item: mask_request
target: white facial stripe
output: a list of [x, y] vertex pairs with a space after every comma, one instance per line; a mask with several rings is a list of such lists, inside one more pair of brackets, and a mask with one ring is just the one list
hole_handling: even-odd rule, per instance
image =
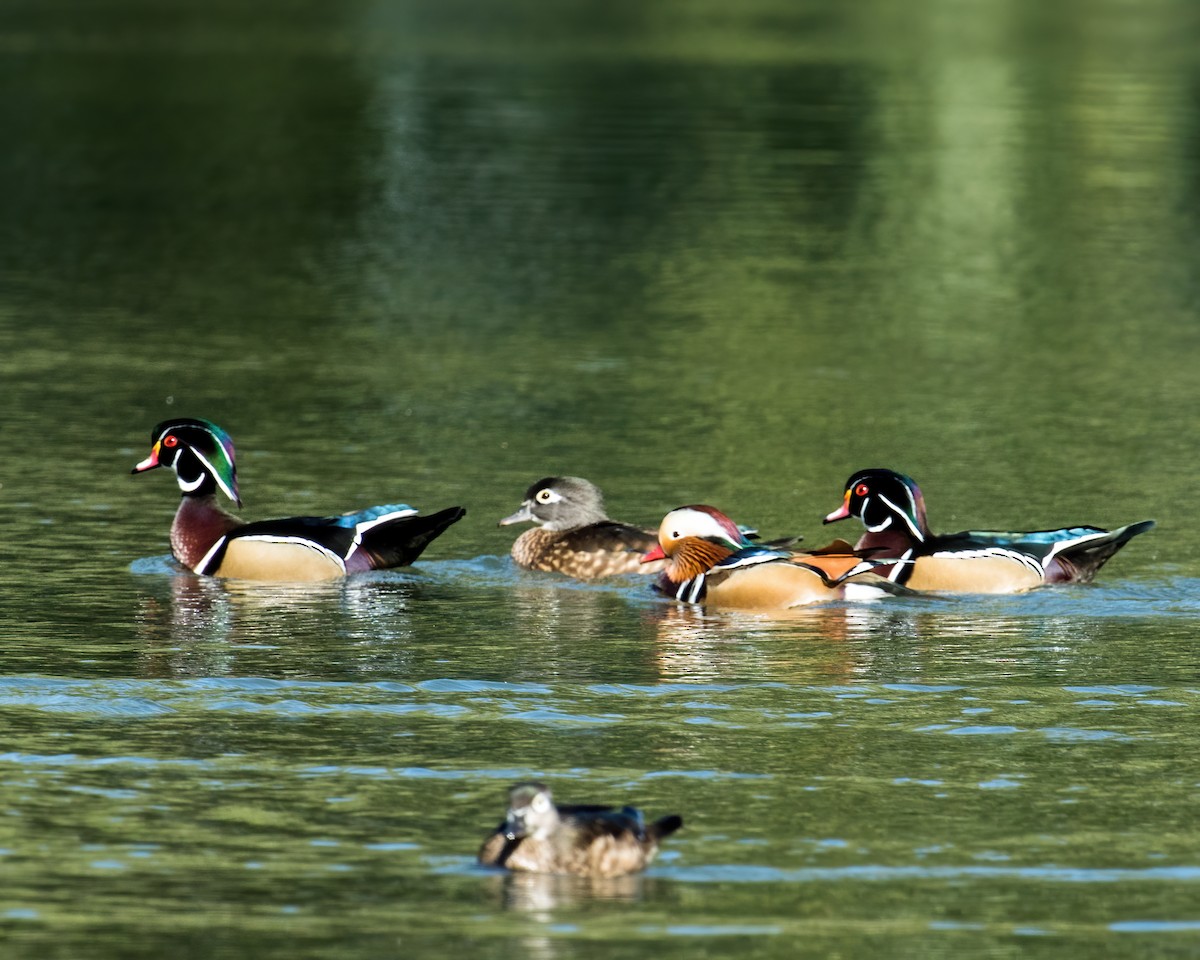
[[[919, 541], [923, 541], [924, 537], [922, 533], [917, 527], [912, 515], [915, 514], [915, 504], [912, 505], [910, 510], [906, 510], [899, 507], [886, 497], [881, 495], [880, 498], [894, 513], [902, 518], [912, 534]], [[912, 503], [910, 495], [910, 504]]]
[[212, 476], [222, 490], [230, 500], [236, 501], [237, 497], [235, 494], [225, 482], [222, 477], [206, 457], [193, 447], [190, 448]]
[[183, 492], [188, 493], [192, 492], [199, 488], [203, 483], [205, 478], [202, 474], [192, 481], [185, 481], [184, 478], [177, 473], [176, 478], [179, 486]]
[[888, 528], [892, 523], [893, 517], [889, 514], [882, 523], [873, 526], [863, 523], [868, 531], [873, 533], [882, 531]]

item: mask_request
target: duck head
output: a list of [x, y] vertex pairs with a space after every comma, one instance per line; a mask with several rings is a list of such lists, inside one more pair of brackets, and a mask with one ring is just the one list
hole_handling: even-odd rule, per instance
[[510, 787], [508, 808], [505, 825], [505, 836], [510, 840], [528, 837], [545, 840], [559, 826], [559, 815], [548, 786], [535, 782], [522, 782]]
[[643, 563], [664, 559], [668, 561], [664, 572], [670, 580], [680, 582], [706, 571], [726, 557], [753, 544], [733, 520], [719, 510], [707, 505], [691, 505], [674, 509], [665, 516], [658, 530], [658, 545], [642, 556]]
[[886, 530], [923, 542], [929, 534], [922, 492], [910, 477], [888, 469], [870, 469], [856, 473], [847, 481], [842, 506], [824, 518], [826, 524], [854, 516], [861, 520], [870, 533], [880, 533]]
[[499, 525], [509, 525], [522, 522], [533, 522], [550, 531], [571, 530], [607, 519], [601, 491], [586, 479], [566, 476], [544, 478], [529, 486], [519, 511], [499, 521]]
[[168, 467], [173, 471], [184, 496], [209, 496], [219, 490], [240, 507], [233, 443], [228, 434], [218, 426], [206, 420], [190, 418], [176, 418], [160, 422], [151, 433], [152, 448], [149, 456], [134, 467], [131, 473], [142, 473], [158, 467]]

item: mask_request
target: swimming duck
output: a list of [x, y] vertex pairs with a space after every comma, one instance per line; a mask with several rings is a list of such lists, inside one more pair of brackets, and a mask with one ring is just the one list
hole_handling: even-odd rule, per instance
[[825, 524], [856, 516], [868, 529], [855, 546], [881, 564], [878, 573], [916, 590], [951, 592], [1003, 593], [1024, 591], [1048, 583], [1089, 583], [1105, 562], [1133, 537], [1156, 526], [1150, 519], [1111, 530], [1088, 526], [1026, 532], [972, 531], [938, 535], [929, 530], [922, 493], [913, 479], [889, 469], [870, 469], [855, 473], [846, 483], [843, 504], [824, 519]]
[[537, 782], [523, 782], [510, 787], [507, 817], [484, 842], [477, 855], [481, 865], [503, 867], [515, 871], [605, 877], [616, 877], [644, 869], [657, 853], [659, 842], [682, 826], [682, 818], [677, 815], [665, 816], [647, 825], [640, 810], [627, 806], [619, 809], [600, 805], [555, 805], [549, 787]]
[[872, 598], [895, 592], [894, 585], [873, 573], [873, 563], [851, 551], [848, 547], [800, 555], [753, 543], [727, 515], [708, 505], [690, 505], [670, 511], [659, 526], [657, 545], [643, 556], [646, 562], [665, 560], [665, 566], [655, 585], [657, 592], [688, 602], [720, 607], [751, 609], [781, 609], [834, 600]]
[[511, 554], [516, 564], [523, 569], [557, 572], [581, 579], [590, 579], [630, 573], [656, 573], [662, 565], [643, 567], [639, 560], [657, 543], [654, 531], [609, 519], [605, 511], [602, 492], [594, 484], [583, 478], [565, 476], [544, 478], [529, 486], [519, 510], [498, 522], [500, 526], [532, 521], [536, 526], [522, 533], [513, 544]]
[[135, 475], [161, 466], [173, 470], [183, 496], [170, 530], [172, 552], [179, 562], [198, 574], [260, 580], [314, 581], [340, 577], [346, 574], [410, 564], [434, 539], [466, 513], [464, 508], [455, 506], [425, 517], [407, 505], [378, 506], [336, 517], [292, 517], [247, 523], [224, 509], [217, 501], [218, 491], [240, 507], [233, 442], [222, 428], [203, 419], [177, 418], [161, 421], [151, 433], [152, 448], [149, 456], [132, 468]]
[[[588, 480], [577, 477], [545, 477], [530, 486], [518, 511], [498, 522], [500, 526], [533, 521], [537, 526], [520, 534], [510, 551], [514, 561], [522, 569], [556, 572], [580, 579], [592, 579], [630, 573], [653, 574], [662, 571], [663, 562], [643, 562], [644, 555], [658, 545], [657, 533], [654, 529], [630, 525], [607, 518], [601, 490]], [[770, 540], [768, 546], [782, 549], [802, 539], [798, 535]], [[746, 538], [757, 539], [757, 530], [740, 525], [739, 530]]]

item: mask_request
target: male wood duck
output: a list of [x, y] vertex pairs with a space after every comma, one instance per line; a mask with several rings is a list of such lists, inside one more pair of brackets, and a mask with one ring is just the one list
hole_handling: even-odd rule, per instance
[[522, 533], [513, 544], [511, 554], [516, 564], [523, 569], [557, 572], [581, 579], [590, 579], [630, 573], [656, 573], [662, 564], [648, 568], [641, 566], [641, 557], [657, 543], [655, 531], [608, 519], [605, 511], [602, 492], [595, 485], [582, 477], [544, 477], [529, 487], [518, 511], [498, 522], [500, 526], [532, 521], [536, 526]]
[[1090, 525], [1031, 532], [970, 531], [938, 535], [929, 530], [922, 492], [911, 478], [886, 468], [860, 471], [847, 480], [842, 506], [825, 517], [825, 524], [856, 516], [868, 529], [855, 546], [877, 562], [896, 561], [889, 566], [882, 562], [878, 572], [896, 582], [918, 590], [949, 592], [1004, 593], [1023, 591], [1048, 583], [1090, 582], [1102, 565], [1131, 538], [1156, 526], [1154, 521], [1143, 521], [1108, 531]]
[[177, 560], [197, 574], [260, 580], [314, 581], [336, 578], [348, 574], [409, 564], [444, 530], [465, 515], [463, 507], [452, 507], [424, 517], [407, 505], [378, 506], [335, 517], [288, 517], [247, 523], [224, 509], [217, 501], [218, 490], [240, 507], [233, 443], [227, 432], [205, 419], [176, 418], [160, 422], [151, 433], [151, 454], [132, 469], [134, 474], [165, 466], [174, 472], [183, 496], [170, 531], [172, 551]]
[[682, 601], [720, 607], [748, 609], [781, 609], [842, 599], [867, 599], [897, 592], [894, 585], [873, 573], [873, 562], [854, 553], [847, 544], [809, 554], [795, 554], [751, 542], [729, 517], [709, 505], [693, 505], [677, 508], [666, 515], [658, 530], [658, 544], [643, 557], [646, 562], [666, 559], [666, 564], [655, 585], [657, 591]]
[[549, 789], [542, 783], [524, 781], [510, 788], [508, 816], [484, 842], [478, 854], [478, 863], [518, 871], [603, 877], [616, 877], [644, 869], [657, 853], [659, 842], [682, 826], [682, 818], [677, 815], [665, 816], [647, 825], [640, 810], [627, 806], [619, 809], [601, 805], [555, 805]]

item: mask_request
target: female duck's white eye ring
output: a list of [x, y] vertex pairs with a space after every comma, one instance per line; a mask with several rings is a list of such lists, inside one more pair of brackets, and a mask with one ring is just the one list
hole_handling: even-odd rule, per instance
[[535, 498], [540, 502], [545, 503], [550, 502], [553, 497], [552, 491], [548, 489], [543, 489], [538, 492]]

